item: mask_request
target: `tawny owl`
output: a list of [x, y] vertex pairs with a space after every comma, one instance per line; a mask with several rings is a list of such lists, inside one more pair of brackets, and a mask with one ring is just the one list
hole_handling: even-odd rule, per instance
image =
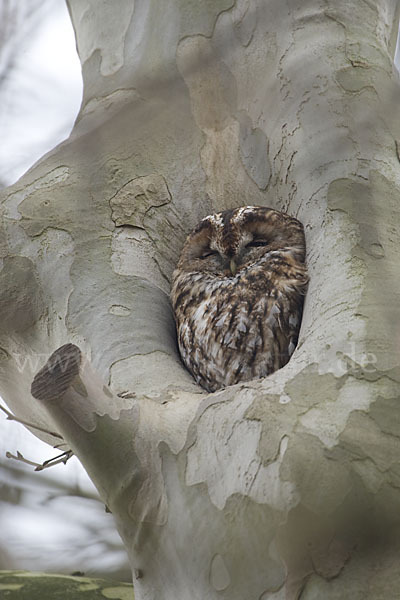
[[305, 242], [302, 224], [295, 218], [269, 208], [246, 206], [205, 217], [189, 235], [183, 247], [177, 267], [174, 272], [171, 297], [176, 323], [179, 350], [184, 363], [195, 379], [202, 387], [211, 392], [238, 382], [267, 376], [287, 363], [296, 346], [302, 313], [303, 301], [308, 279], [305, 263]]

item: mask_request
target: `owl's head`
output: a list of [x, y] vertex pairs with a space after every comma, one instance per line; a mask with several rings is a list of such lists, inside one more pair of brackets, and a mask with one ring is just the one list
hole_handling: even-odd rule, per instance
[[237, 272], [261, 260], [271, 251], [288, 249], [298, 261], [304, 261], [305, 248], [303, 226], [298, 220], [288, 215], [269, 208], [252, 206], [246, 206], [206, 216], [189, 235], [182, 250], [178, 268], [185, 271], [200, 271], [221, 274], [227, 277], [235, 276]]

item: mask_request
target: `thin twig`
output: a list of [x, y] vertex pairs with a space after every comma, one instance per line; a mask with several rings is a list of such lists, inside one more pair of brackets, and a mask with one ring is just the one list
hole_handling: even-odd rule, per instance
[[11, 452], [7, 451], [6, 453], [6, 457], [27, 464], [36, 467], [40, 465], [37, 463], [24, 458], [24, 456], [18, 451], [17, 450], [17, 455], [13, 455]]
[[34, 470], [39, 471], [40, 471], [46, 468], [48, 468], [56, 465], [61, 463], [66, 464], [69, 459], [73, 456], [73, 452], [72, 450], [68, 450], [52, 458], [45, 461]]
[[[65, 464], [73, 455], [72, 450], [68, 450], [42, 463], [38, 463], [25, 458], [18, 450], [16, 455], [14, 455], [10, 452], [6, 452], [6, 457], [35, 467], [35, 471], [40, 471], [45, 469], [62, 463]], [[7, 420], [15, 421], [23, 425], [37, 430], [43, 433], [45, 433], [62, 440], [64, 439], [60, 434], [30, 423], [16, 416], [3, 406], [0, 403], [0, 408], [7, 416]], [[64, 440], [61, 444], [57, 444], [54, 448], [58, 448], [64, 444]]]
[[25, 458], [18, 450], [16, 455], [14, 455], [10, 452], [6, 452], [6, 457], [35, 467], [35, 471], [41, 471], [47, 468], [49, 468], [61, 463], [65, 464], [73, 455], [72, 450], [68, 450], [59, 455], [47, 460], [42, 463], [38, 463]]
[[63, 438], [60, 434], [46, 429], [28, 422], [16, 416], [5, 408], [5, 407], [0, 404], [0, 408], [7, 416], [7, 420], [15, 421], [23, 425], [37, 430], [50, 435], [59, 439], [63, 440]]

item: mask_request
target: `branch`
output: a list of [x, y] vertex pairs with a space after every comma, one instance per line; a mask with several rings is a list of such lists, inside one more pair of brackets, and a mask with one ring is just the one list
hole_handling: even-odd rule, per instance
[[[40, 401], [51, 416], [72, 451], [76, 454], [96, 486], [104, 502], [108, 505], [121, 493], [119, 486], [121, 478], [125, 479], [124, 493], [129, 497], [131, 485], [134, 489], [142, 484], [145, 477], [143, 466], [139, 461], [132, 443], [132, 437], [138, 413], [133, 398], [120, 398], [114, 395], [105, 384], [103, 380], [83, 356], [79, 348], [72, 344], [67, 344], [57, 349], [49, 358], [43, 368], [36, 374], [31, 385], [31, 392], [34, 398]], [[65, 461], [66, 456], [62, 455], [48, 462], [54, 464]], [[46, 468], [48, 463], [43, 463], [42, 468]]]

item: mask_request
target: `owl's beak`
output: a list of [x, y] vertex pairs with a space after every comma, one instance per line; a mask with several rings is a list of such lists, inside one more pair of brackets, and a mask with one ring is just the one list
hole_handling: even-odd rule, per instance
[[235, 276], [237, 271], [237, 265], [234, 258], [233, 257], [230, 261], [229, 268], [230, 266], [230, 270], [233, 276]]

